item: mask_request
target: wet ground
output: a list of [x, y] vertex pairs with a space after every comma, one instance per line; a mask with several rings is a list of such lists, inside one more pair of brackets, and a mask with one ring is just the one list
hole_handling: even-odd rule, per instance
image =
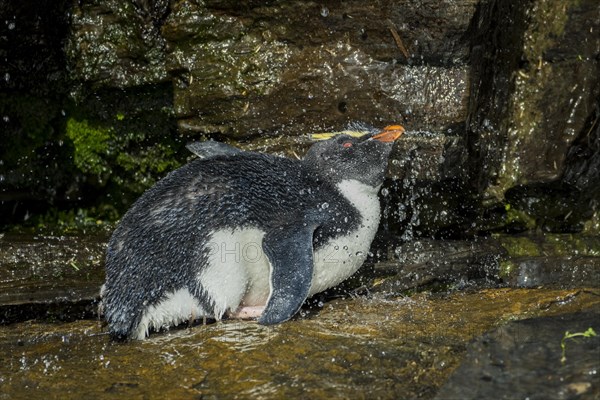
[[[25, 322], [0, 326], [0, 398], [96, 398], [127, 395], [132, 398], [358, 398], [432, 398], [465, 356], [468, 343], [485, 332], [513, 320], [594, 310], [600, 313], [600, 292], [595, 290], [493, 289], [447, 294], [417, 294], [413, 296], [393, 299], [364, 297], [336, 300], [325, 304], [321, 311], [309, 311], [295, 320], [273, 327], [266, 327], [245, 321], [229, 321], [180, 329], [155, 335], [143, 342], [117, 343], [110, 341], [100, 321], [84, 320], [69, 322]], [[561, 350], [561, 335], [555, 338], [554, 348], [559, 358]], [[569, 342], [570, 350], [582, 344]], [[530, 360], [528, 365], [535, 369], [535, 362]]]
[[[461, 398], [476, 399], [600, 399], [599, 371], [600, 349], [600, 337], [595, 333], [600, 322], [600, 313], [596, 312], [581, 312], [509, 322], [478, 338], [468, 346], [467, 354], [460, 366], [436, 395], [436, 399], [457, 399]], [[557, 340], [561, 336], [561, 351], [557, 351]]]
[[[102, 272], [103, 241], [99, 238], [3, 236], [0, 240], [0, 399], [27, 398], [93, 399], [118, 397], [141, 398], [191, 398], [214, 399], [245, 398], [383, 399], [484, 398], [492, 392], [509, 399], [514, 386], [522, 398], [569, 399], [600, 397], [600, 337], [579, 338], [567, 341], [567, 360], [563, 363], [561, 343], [566, 331], [577, 332], [591, 328], [600, 334], [600, 291], [598, 281], [580, 288], [581, 280], [566, 281], [573, 273], [561, 275], [562, 286], [503, 288], [488, 277], [501, 265], [495, 244], [452, 244], [420, 243], [416, 259], [404, 258], [399, 274], [391, 260], [371, 266], [375, 273], [394, 272], [386, 278], [376, 278], [352, 296], [314, 303], [292, 321], [268, 328], [251, 321], [226, 321], [180, 328], [152, 335], [147, 341], [122, 343], [110, 341], [105, 327], [94, 313]], [[438, 286], [434, 293], [420, 285], [432, 281], [426, 273], [462, 281], [474, 271], [487, 270], [484, 280]], [[587, 268], [590, 277], [597, 277], [597, 266]], [[508, 388], [508, 397], [499, 394]]]

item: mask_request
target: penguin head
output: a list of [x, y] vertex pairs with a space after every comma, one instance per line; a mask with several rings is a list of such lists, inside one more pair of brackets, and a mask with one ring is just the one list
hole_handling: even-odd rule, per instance
[[335, 184], [347, 179], [353, 179], [370, 186], [377, 187], [383, 183], [388, 160], [394, 141], [400, 137], [405, 129], [399, 125], [391, 125], [380, 131], [370, 130], [366, 135], [359, 137], [354, 137], [346, 134], [342, 134], [325, 141], [318, 142], [311, 147], [304, 158], [304, 162], [309, 163], [330, 181]]

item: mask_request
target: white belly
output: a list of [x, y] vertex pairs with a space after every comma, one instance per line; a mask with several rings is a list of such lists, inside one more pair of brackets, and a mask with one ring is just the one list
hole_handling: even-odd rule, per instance
[[198, 276], [201, 285], [209, 296], [214, 302], [214, 317], [219, 319], [227, 312], [235, 312], [239, 306], [256, 306], [265, 305], [270, 293], [270, 263], [262, 247], [262, 242], [265, 232], [256, 228], [245, 228], [233, 230], [221, 230], [212, 234], [208, 244], [210, 251], [207, 267], [202, 270]]
[[[241, 306], [265, 306], [270, 296], [270, 271], [271, 265], [261, 246], [265, 233], [258, 228], [245, 228], [234, 230], [221, 230], [212, 234], [209, 243], [211, 250], [208, 266], [199, 275], [200, 283], [215, 304], [215, 318], [219, 319], [227, 312], [234, 312]], [[346, 180], [338, 184], [338, 189], [360, 212], [361, 220], [357, 228], [331, 240], [314, 253], [313, 275], [309, 296], [335, 286], [355, 273], [366, 259], [371, 243], [377, 231], [380, 218], [380, 206], [377, 194], [380, 187], [372, 187], [353, 180]]]
[[361, 212], [361, 220], [357, 229], [331, 240], [314, 254], [314, 264], [313, 277], [309, 296], [313, 295], [336, 285], [349, 277], [357, 271], [366, 259], [372, 241], [377, 231], [380, 218], [380, 206], [377, 194], [379, 187], [372, 187], [361, 183], [355, 180], [346, 180], [337, 185], [341, 193]]

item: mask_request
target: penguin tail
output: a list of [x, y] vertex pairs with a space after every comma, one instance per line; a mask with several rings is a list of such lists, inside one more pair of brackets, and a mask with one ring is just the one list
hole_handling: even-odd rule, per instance
[[145, 338], [146, 334], [142, 337], [138, 334], [136, 329], [134, 325], [128, 322], [120, 321], [122, 322], [112, 322], [108, 319], [109, 330], [109, 334], [112, 340], [119, 342], [131, 341], [132, 340]]

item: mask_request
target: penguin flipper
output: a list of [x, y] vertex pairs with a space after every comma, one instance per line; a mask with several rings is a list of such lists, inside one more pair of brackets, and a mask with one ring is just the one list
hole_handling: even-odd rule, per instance
[[216, 156], [225, 155], [234, 155], [238, 154], [242, 152], [242, 150], [232, 146], [220, 142], [214, 141], [205, 141], [203, 142], [192, 142], [187, 144], [186, 147], [187, 149], [196, 155], [201, 159], [208, 159]]
[[271, 294], [264, 311], [257, 322], [264, 325], [272, 325], [286, 321], [296, 314], [308, 296], [312, 281], [313, 267], [313, 238], [314, 226], [302, 226], [299, 230], [297, 225], [291, 225], [281, 228], [277, 228], [267, 233], [263, 240], [263, 249], [271, 263], [271, 274], [270, 278]]

